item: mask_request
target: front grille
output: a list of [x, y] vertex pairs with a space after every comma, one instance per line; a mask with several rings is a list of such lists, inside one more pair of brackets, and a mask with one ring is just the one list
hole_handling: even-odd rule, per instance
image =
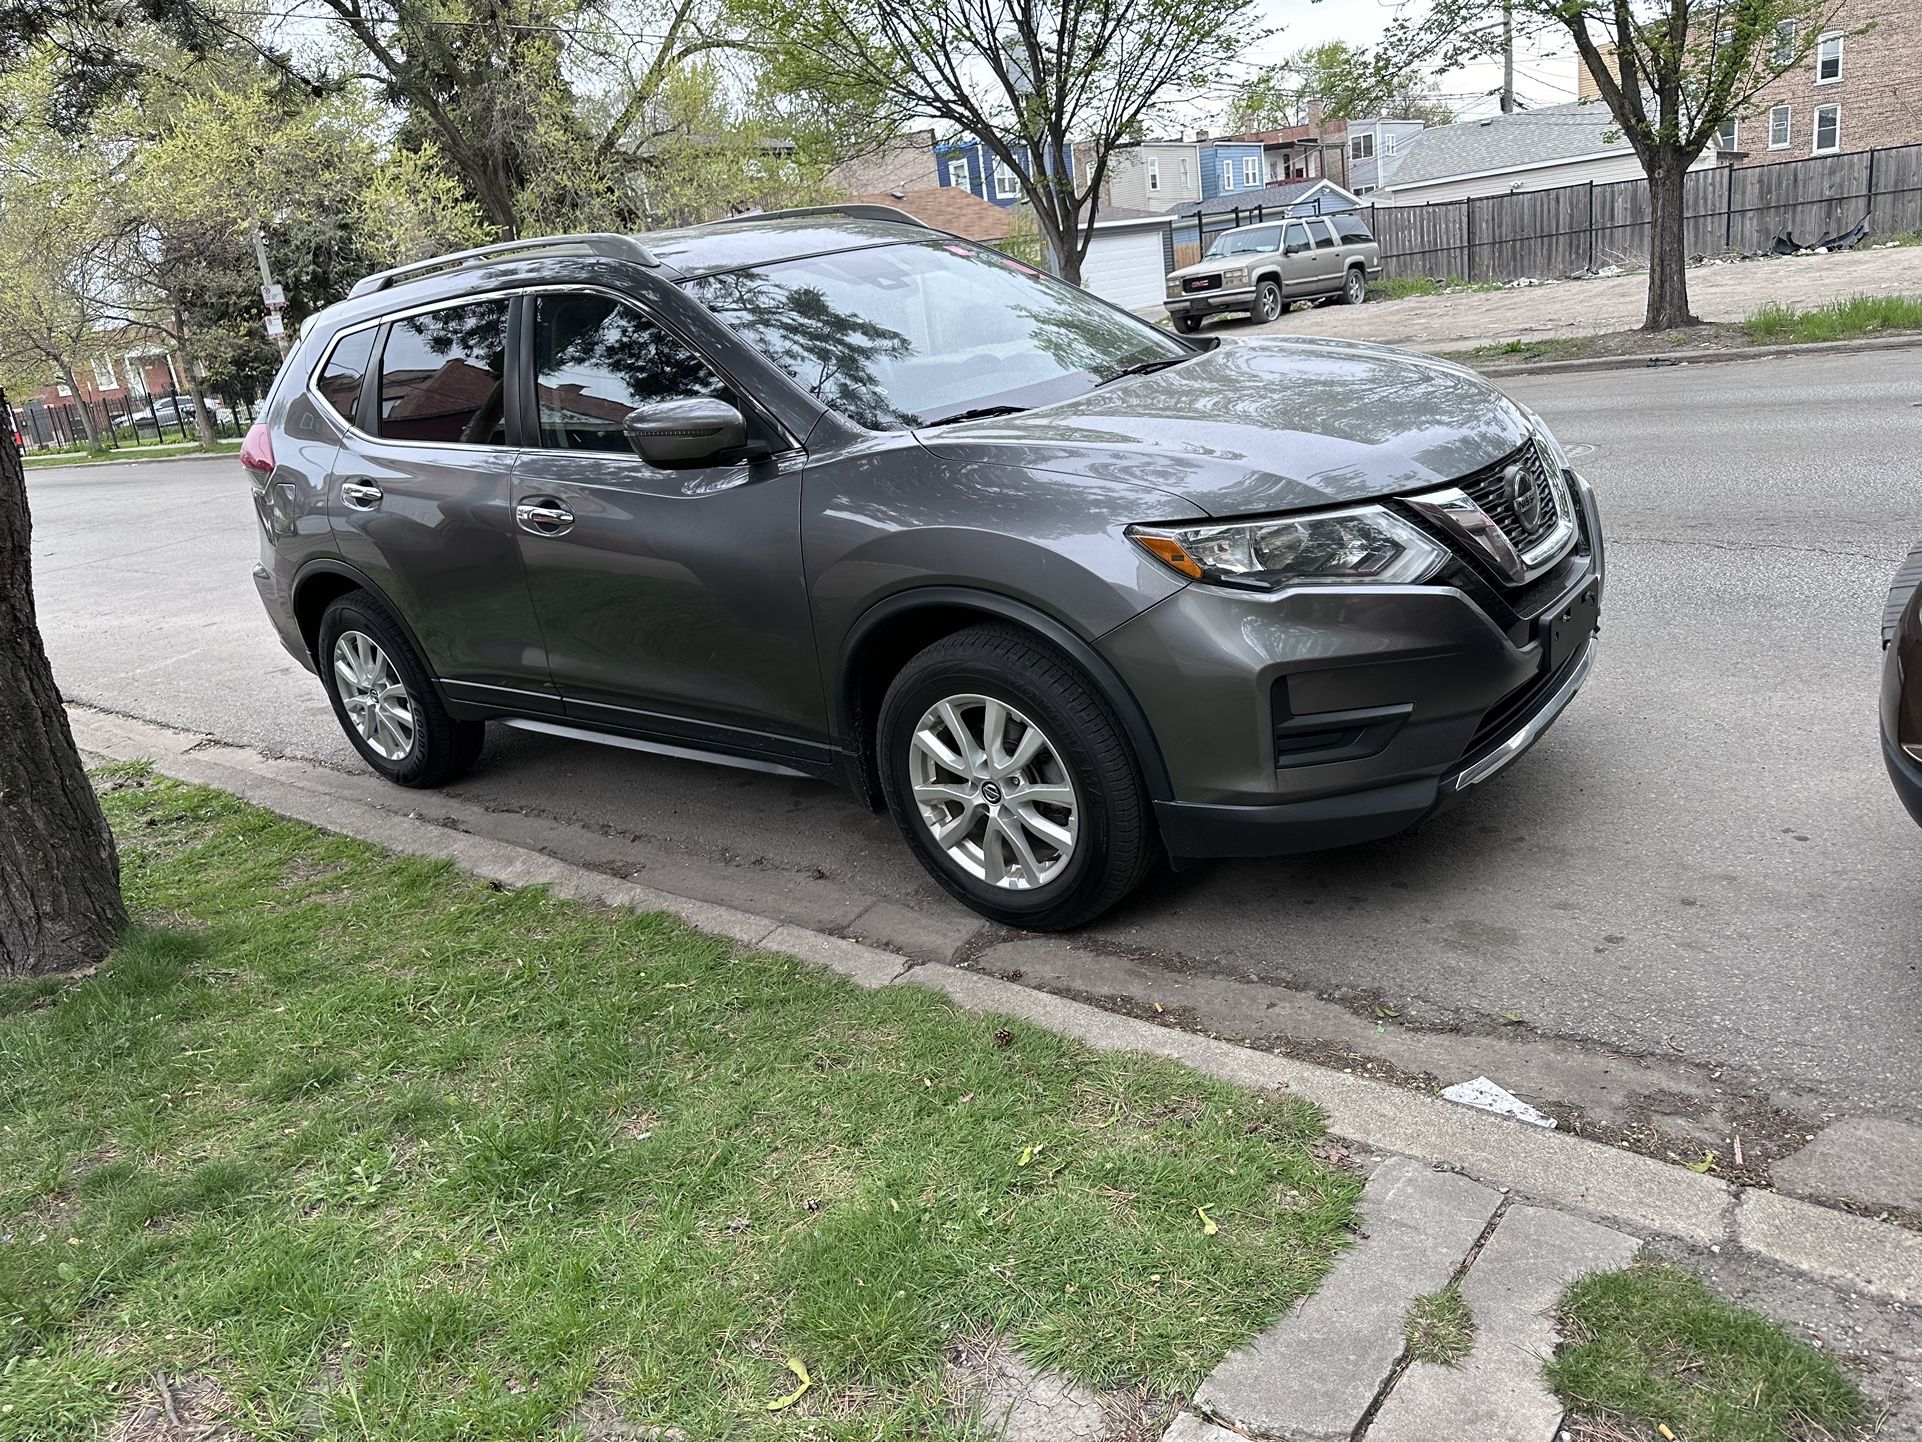
[[[1458, 482], [1458, 486], [1496, 523], [1518, 552], [1525, 552], [1555, 530], [1558, 520], [1555, 488], [1550, 476], [1550, 469], [1539, 447], [1531, 440], [1512, 454]], [[1539, 504], [1539, 515], [1532, 527], [1523, 525], [1510, 498], [1506, 474], [1511, 465], [1521, 466], [1524, 481], [1532, 485]]]
[[1222, 279], [1220, 275], [1208, 275], [1183, 278], [1183, 292], [1192, 293], [1216, 290], [1221, 287]]

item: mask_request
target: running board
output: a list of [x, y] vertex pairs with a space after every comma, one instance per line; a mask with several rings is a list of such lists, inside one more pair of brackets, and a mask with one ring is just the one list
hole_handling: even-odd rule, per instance
[[805, 779], [817, 779], [806, 772], [773, 762], [704, 749], [676, 745], [526, 717], [503, 717], [498, 719], [501, 725], [568, 739], [775, 775]]

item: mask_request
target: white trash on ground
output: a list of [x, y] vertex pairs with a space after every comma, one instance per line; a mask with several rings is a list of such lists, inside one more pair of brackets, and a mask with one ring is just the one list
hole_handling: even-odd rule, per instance
[[1440, 1094], [1443, 1099], [1504, 1115], [1529, 1124], [1553, 1129], [1558, 1125], [1556, 1120], [1543, 1114], [1486, 1077], [1478, 1077], [1473, 1080], [1456, 1084], [1444, 1089]]

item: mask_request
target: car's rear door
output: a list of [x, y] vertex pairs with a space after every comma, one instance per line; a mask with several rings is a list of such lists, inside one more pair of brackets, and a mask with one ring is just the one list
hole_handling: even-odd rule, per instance
[[[784, 762], [824, 755], [826, 711], [801, 557], [801, 455], [775, 424], [658, 314], [629, 296], [583, 288], [542, 290], [523, 299], [532, 431], [513, 478], [520, 546], [552, 670], [570, 717]], [[774, 460], [665, 469], [640, 459], [623, 433], [625, 415], [644, 404], [700, 397], [724, 398], [749, 417], [749, 433], [784, 455]]]
[[336, 454], [329, 490], [331, 522], [340, 554], [373, 582], [402, 614], [450, 698], [523, 710], [557, 712], [559, 704], [522, 567], [510, 505], [515, 453], [505, 426], [510, 299], [499, 295], [444, 302], [401, 314], [378, 325], [372, 366], [356, 407], [355, 421]]
[[1313, 273], [1317, 293], [1328, 294], [1339, 290], [1343, 280], [1342, 251], [1339, 240], [1330, 221], [1322, 217], [1314, 217], [1305, 222], [1313, 248]]

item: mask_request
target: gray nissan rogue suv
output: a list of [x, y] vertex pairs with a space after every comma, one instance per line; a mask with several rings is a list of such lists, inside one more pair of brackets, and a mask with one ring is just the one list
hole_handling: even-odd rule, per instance
[[844, 784], [893, 814], [926, 869], [960, 900], [996, 921], [1044, 930], [1082, 923], [1123, 897], [1156, 862], [1319, 849], [1386, 836], [1444, 807], [1518, 756], [1567, 706], [1592, 664], [1603, 574], [1596, 500], [1541, 421], [1460, 366], [1374, 346], [1323, 340], [1198, 341], [1177, 337], [1016, 260], [869, 206], [754, 217], [643, 236], [592, 235], [512, 242], [370, 277], [307, 323], [244, 450], [264, 542], [255, 580], [286, 648], [317, 673], [348, 738], [371, 767], [403, 786], [438, 786], [474, 764], [486, 722]]

